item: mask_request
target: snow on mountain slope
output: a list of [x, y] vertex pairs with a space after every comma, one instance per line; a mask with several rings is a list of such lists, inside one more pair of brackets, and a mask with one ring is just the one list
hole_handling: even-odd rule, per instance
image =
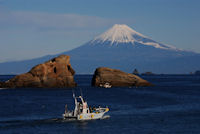
[[142, 44], [143, 45], [152, 46], [156, 48], [165, 49], [178, 50], [178, 49], [172, 46], [162, 44], [152, 40], [145, 36], [137, 32], [131, 28], [124, 24], [120, 25], [121, 24], [115, 24], [114, 26], [102, 34], [96, 37], [95, 39], [90, 42], [92, 42], [91, 44], [103, 43], [107, 42], [110, 46], [121, 44], [132, 43], [133, 46], [136, 43]]
[[134, 35], [137, 36], [145, 37], [143, 35], [135, 31], [126, 25], [122, 25], [116, 24], [114, 26], [107, 31], [96, 38], [94, 39], [96, 40], [100, 40], [104, 42], [105, 41], [111, 41], [111, 43], [117, 42], [124, 43], [133, 42], [137, 39], [134, 38]]

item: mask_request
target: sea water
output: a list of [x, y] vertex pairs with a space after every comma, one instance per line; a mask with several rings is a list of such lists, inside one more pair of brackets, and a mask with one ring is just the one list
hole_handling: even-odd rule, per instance
[[[87, 134], [110, 133], [120, 133], [128, 134], [132, 133], [137, 134], [200, 134], [200, 76], [190, 75], [160, 75], [142, 76], [143, 78], [151, 82], [156, 86], [150, 87], [133, 87], [113, 88], [107, 89], [94, 87], [90, 87], [92, 75], [76, 75], [75, 79], [79, 86], [75, 88], [57, 89], [42, 89], [32, 88], [22, 89], [24, 88], [16, 89], [0, 89], [0, 134], [56, 134], [83, 133]], [[100, 106], [104, 107], [108, 106], [110, 110], [107, 114], [110, 118], [100, 120], [82, 121], [66, 121], [62, 119], [62, 115], [65, 109], [65, 104], [68, 104], [69, 109], [74, 109], [74, 101], [72, 97], [72, 92], [74, 92], [78, 95], [80, 95], [82, 91], [83, 96], [88, 102], [89, 105], [94, 106]], [[4, 81], [14, 76], [0, 76], [0, 80]]]

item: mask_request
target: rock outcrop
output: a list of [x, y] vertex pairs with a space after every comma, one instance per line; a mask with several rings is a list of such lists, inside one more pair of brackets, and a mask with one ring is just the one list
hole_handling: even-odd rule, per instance
[[112, 69], [104, 67], [99, 67], [101, 68], [97, 68], [93, 76], [92, 82], [92, 86], [100, 86], [106, 84], [104, 83], [109, 83], [111, 85], [115, 87], [121, 87], [139, 86], [152, 86], [152, 84], [145, 80], [133, 74], [126, 73], [116, 69]]
[[24, 74], [18, 75], [11, 79], [5, 82], [1, 82], [0, 85], [0, 87], [14, 88], [23, 87], [28, 87], [47, 88], [57, 88], [72, 87], [76, 86], [74, 79], [73, 75], [74, 77], [75, 72], [71, 66], [70, 61], [70, 57], [66, 55], [61, 55], [57, 57], [42, 64], [40, 64], [34, 67], [28, 72]]
[[139, 73], [137, 69], [134, 69], [133, 74], [135, 75], [139, 75]]
[[197, 75], [200, 75], [200, 70], [198, 70], [193, 74]]

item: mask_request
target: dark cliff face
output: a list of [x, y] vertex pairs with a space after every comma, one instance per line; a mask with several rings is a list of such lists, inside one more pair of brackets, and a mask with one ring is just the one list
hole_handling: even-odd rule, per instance
[[104, 67], [99, 67], [101, 68], [97, 68], [93, 76], [92, 82], [92, 86], [100, 86], [102, 84], [109, 83], [113, 86], [115, 87], [130, 86], [152, 86], [152, 84], [145, 80], [135, 75], [127, 73], [121, 71], [116, 69], [112, 69]]
[[0, 87], [3, 87], [3, 82], [0, 82]]
[[42, 64], [37, 65], [30, 70], [30, 71], [24, 74], [18, 75], [13, 78], [9, 80], [4, 83], [0, 82], [0, 87], [16, 88], [21, 87], [35, 87], [42, 88], [67, 87], [72, 87], [76, 86], [74, 79], [73, 75], [74, 77], [75, 72], [71, 66], [70, 61], [70, 57], [66, 55], [61, 55], [57, 57]]

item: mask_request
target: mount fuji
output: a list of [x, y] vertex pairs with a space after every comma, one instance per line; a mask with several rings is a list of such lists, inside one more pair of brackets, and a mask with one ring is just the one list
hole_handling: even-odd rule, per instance
[[[175, 47], [163, 44], [153, 40], [152, 39], [137, 32], [126, 25], [116, 24], [108, 30], [102, 34], [94, 38], [94, 39], [79, 47], [69, 51], [60, 54], [66, 54], [71, 56], [71, 64], [78, 74], [84, 74], [93, 73], [96, 68], [102, 66], [119, 69], [131, 73], [136, 67], [140, 72], [151, 71], [157, 73], [186, 73], [193, 72], [200, 69], [200, 65], [199, 61], [200, 57], [200, 54], [192, 52], [179, 49]], [[51, 58], [58, 55], [49, 55], [40, 58], [29, 60], [14, 62], [0, 63], [0, 74], [20, 73], [28, 71], [31, 67], [35, 65]]]
[[125, 45], [129, 43], [131, 43], [133, 45], [141, 44], [142, 45], [152, 46], [156, 48], [167, 49], [176, 49], [176, 48], [171, 46], [163, 45], [157, 42], [152, 40], [145, 36], [137, 32], [126, 25], [122, 25], [116, 24], [114, 26], [104, 33], [99, 36], [98, 36], [93, 40], [89, 43], [96, 45], [94, 44], [104, 44], [112, 46], [116, 46], [121, 44]]

